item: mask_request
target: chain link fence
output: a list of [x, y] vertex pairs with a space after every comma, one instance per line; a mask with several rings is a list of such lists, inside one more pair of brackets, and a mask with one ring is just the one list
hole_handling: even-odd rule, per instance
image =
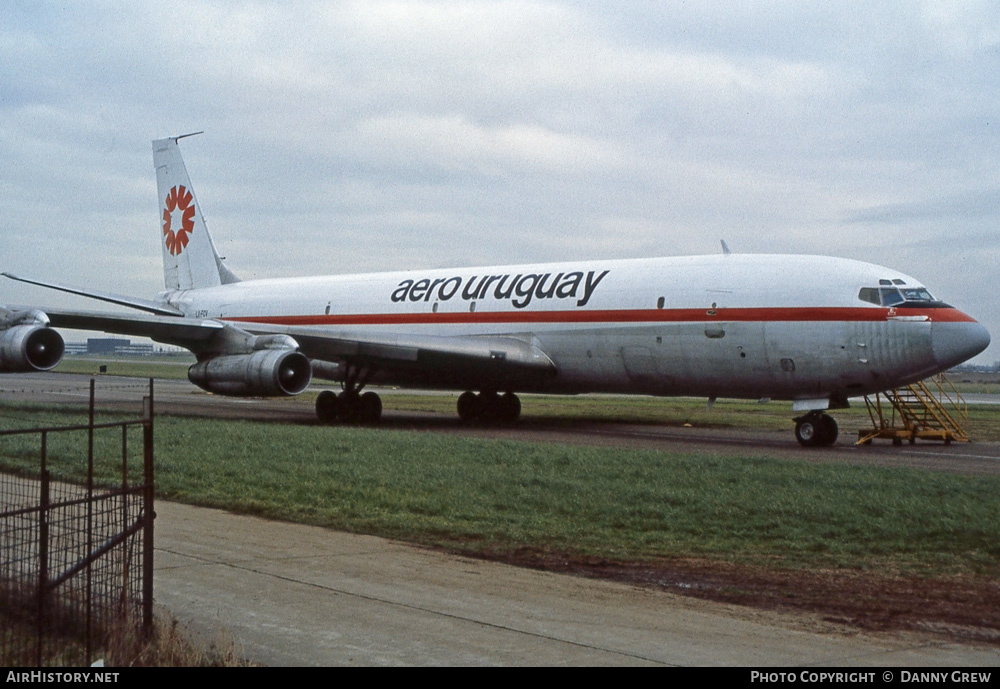
[[152, 628], [153, 540], [153, 383], [150, 379], [141, 417], [122, 421], [95, 421], [94, 381], [90, 381], [87, 423], [0, 431], [0, 461], [5, 469], [0, 472], [0, 664], [7, 666], [88, 665], [113, 645], [137, 642]]

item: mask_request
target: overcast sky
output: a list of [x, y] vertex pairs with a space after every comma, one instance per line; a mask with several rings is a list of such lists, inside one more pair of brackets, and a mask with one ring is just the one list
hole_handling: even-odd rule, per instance
[[[0, 270], [149, 298], [163, 288], [157, 199], [150, 140], [200, 130], [207, 132], [180, 145], [215, 242], [233, 270], [244, 278], [502, 263], [716, 253], [722, 238], [737, 252], [830, 254], [892, 266], [923, 281], [931, 292], [983, 321], [997, 341], [977, 362], [1000, 361], [1000, 226], [1000, 2], [665, 1], [591, 2], [63, 2], [11, 1], [0, 4]], [[2, 280], [0, 302], [98, 308], [98, 304]]]

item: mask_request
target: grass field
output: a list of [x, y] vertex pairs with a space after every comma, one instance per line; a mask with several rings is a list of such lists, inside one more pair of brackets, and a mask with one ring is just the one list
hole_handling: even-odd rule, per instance
[[[157, 487], [161, 497], [262, 516], [390, 537], [477, 554], [501, 555], [522, 550], [625, 561], [643, 561], [666, 556], [691, 556], [770, 567], [873, 570], [931, 575], [966, 573], [994, 576], [1000, 569], [1000, 479], [957, 476], [940, 472], [839, 465], [818, 465], [789, 461], [486, 440], [431, 433], [182, 418], [159, 415], [156, 426]], [[22, 427], [83, 422], [83, 412], [3, 403], [0, 425]], [[81, 439], [52, 434], [49, 439], [50, 464], [58, 475], [81, 477]], [[37, 464], [37, 441], [0, 439], [0, 461], [6, 468], [30, 472]], [[113, 477], [118, 457], [119, 431], [96, 434], [102, 473]], [[646, 400], [621, 400], [621, 414], [644, 415]], [[548, 414], [579, 413], [580, 409], [565, 410], [556, 399]], [[129, 445], [138, 453], [138, 436]], [[786, 408], [780, 418], [787, 429]], [[759, 426], [759, 413], [749, 419]]]

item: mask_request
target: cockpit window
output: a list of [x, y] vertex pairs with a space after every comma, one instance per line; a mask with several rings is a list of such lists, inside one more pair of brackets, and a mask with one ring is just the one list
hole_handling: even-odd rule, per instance
[[858, 295], [859, 300], [878, 305], [889, 307], [900, 306], [929, 307], [948, 306], [936, 300], [924, 287], [906, 288], [888, 287], [884, 286], [877, 288], [861, 288]]
[[910, 288], [902, 290], [903, 297], [907, 302], [916, 301], [930, 302], [935, 301], [932, 295], [925, 288]]
[[900, 294], [899, 290], [894, 288], [882, 288], [880, 289], [882, 304], [884, 306], [895, 306], [904, 302], [905, 300], [902, 294]]
[[881, 305], [879, 294], [877, 288], [862, 288], [859, 293], [859, 299], [877, 305]]

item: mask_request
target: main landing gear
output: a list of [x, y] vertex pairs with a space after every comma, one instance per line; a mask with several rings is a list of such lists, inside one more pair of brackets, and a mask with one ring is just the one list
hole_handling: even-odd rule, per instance
[[316, 401], [316, 413], [320, 422], [325, 424], [348, 423], [371, 425], [379, 423], [382, 411], [382, 403], [379, 395], [371, 391], [361, 392], [370, 375], [369, 370], [362, 374], [355, 370], [350, 372], [343, 385], [345, 389], [338, 394], [330, 390], [320, 391]]
[[347, 390], [337, 393], [330, 390], [324, 390], [317, 395], [316, 406], [317, 416], [321, 423], [330, 424], [340, 422], [344, 423], [375, 424], [380, 420], [382, 409], [382, 403], [380, 397], [375, 393], [370, 391], [362, 393]]
[[484, 391], [478, 394], [467, 391], [458, 397], [457, 406], [458, 414], [462, 421], [469, 423], [491, 423], [509, 424], [514, 422], [520, 417], [521, 405], [519, 398], [514, 393], [508, 392], [502, 395], [494, 391]]
[[836, 422], [830, 415], [817, 411], [812, 411], [804, 416], [796, 418], [795, 437], [801, 445], [808, 447], [830, 446], [835, 442], [838, 436], [838, 427]]

